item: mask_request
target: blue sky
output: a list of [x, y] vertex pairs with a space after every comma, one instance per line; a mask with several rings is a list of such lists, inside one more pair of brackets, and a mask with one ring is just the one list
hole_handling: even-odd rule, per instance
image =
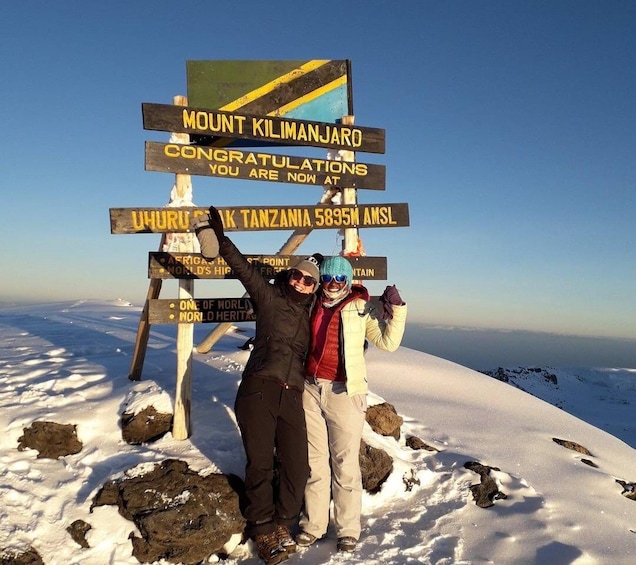
[[[348, 59], [352, 60], [355, 124], [386, 129], [386, 155], [359, 155], [358, 160], [386, 165], [387, 191], [360, 191], [359, 203], [409, 202], [411, 227], [361, 231], [368, 255], [388, 257], [389, 283], [396, 283], [410, 306], [410, 322], [446, 325], [636, 338], [636, 230], [633, 223], [636, 206], [636, 3], [618, 1], [357, 1], [312, 3], [311, 14], [297, 2], [115, 1], [99, 3], [81, 1], [37, 2], [26, 0], [3, 6], [0, 51], [2, 205], [0, 211], [2, 281], [0, 300], [50, 301], [86, 298], [124, 298], [142, 304], [148, 288], [147, 253], [158, 249], [159, 235], [110, 235], [109, 208], [164, 206], [168, 201], [174, 177], [168, 173], [144, 172], [144, 140], [167, 141], [168, 134], [142, 130], [141, 102], [170, 104], [174, 95], [186, 93], [186, 60]], [[194, 202], [201, 206], [316, 204], [322, 192], [318, 187], [193, 177]], [[238, 233], [234, 239], [245, 253], [275, 253], [286, 240], [288, 232]], [[311, 235], [298, 253], [337, 253], [341, 245], [334, 232]], [[238, 296], [242, 290], [233, 280], [196, 283], [197, 296]], [[162, 297], [176, 296], [176, 283], [165, 282]], [[387, 282], [369, 281], [370, 292], [379, 295]]]

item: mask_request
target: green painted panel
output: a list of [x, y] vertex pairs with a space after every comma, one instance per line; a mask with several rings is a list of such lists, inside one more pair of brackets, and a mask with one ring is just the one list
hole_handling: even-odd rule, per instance
[[[344, 115], [352, 113], [352, 101], [349, 60], [308, 60], [304, 61], [187, 61], [188, 105], [192, 107], [227, 110], [252, 115], [271, 115], [284, 116], [293, 113], [298, 116], [305, 112], [304, 119], [331, 122], [338, 120]], [[312, 108], [315, 115], [307, 109]]]
[[186, 61], [188, 102], [188, 106], [219, 109], [265, 84], [300, 67], [308, 61], [250, 61], [223, 60], [219, 61]]

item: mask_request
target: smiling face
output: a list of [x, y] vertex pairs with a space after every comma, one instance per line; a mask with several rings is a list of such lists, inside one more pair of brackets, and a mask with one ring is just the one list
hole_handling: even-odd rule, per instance
[[313, 292], [317, 284], [316, 279], [307, 271], [300, 269], [292, 269], [290, 272], [290, 276], [289, 283], [298, 293], [309, 294]]
[[323, 302], [329, 302], [333, 303], [346, 297], [350, 291], [349, 281], [347, 275], [337, 275], [323, 274], [320, 278], [320, 288], [323, 298]]

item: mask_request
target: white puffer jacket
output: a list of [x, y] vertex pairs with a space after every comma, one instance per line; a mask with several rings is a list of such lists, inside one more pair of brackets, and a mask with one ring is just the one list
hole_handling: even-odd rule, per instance
[[407, 310], [407, 305], [393, 306], [393, 318], [388, 320], [383, 320], [378, 309], [371, 303], [359, 297], [345, 304], [340, 313], [343, 331], [344, 347], [344, 363], [346, 374], [346, 386], [348, 395], [368, 393], [367, 371], [364, 356], [365, 337], [371, 343], [380, 349], [388, 351], [395, 351], [400, 345], [405, 329]]

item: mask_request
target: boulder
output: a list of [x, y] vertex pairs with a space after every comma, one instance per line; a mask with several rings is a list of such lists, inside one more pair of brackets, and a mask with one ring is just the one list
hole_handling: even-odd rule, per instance
[[374, 432], [380, 435], [385, 436], [392, 437], [399, 441], [400, 435], [400, 428], [403, 423], [403, 418], [398, 415], [393, 405], [385, 402], [381, 404], [371, 406], [367, 408], [366, 420]]
[[135, 523], [142, 537], [130, 535], [133, 546], [133, 556], [143, 563], [165, 560], [171, 563], [194, 565], [205, 561], [214, 554], [224, 555], [231, 540], [243, 533], [245, 522], [240, 511], [239, 499], [243, 492], [243, 482], [234, 475], [217, 474], [201, 475], [191, 470], [185, 461], [169, 459], [157, 465], [149, 472], [141, 476], [132, 476], [106, 483], [93, 499], [91, 508], [104, 505], [117, 505], [121, 515]]
[[86, 539], [86, 533], [93, 527], [86, 522], [82, 520], [78, 519], [73, 522], [66, 530], [71, 536], [74, 541], [79, 545], [84, 548], [89, 548], [90, 546]]
[[499, 471], [499, 468], [486, 466], [477, 462], [472, 461], [464, 463], [464, 467], [480, 475], [481, 479], [481, 484], [471, 485], [470, 489], [477, 506], [483, 508], [487, 508], [494, 505], [494, 500], [507, 498], [506, 494], [500, 491], [496, 482], [490, 475], [491, 470]]
[[76, 426], [71, 424], [63, 424], [47, 421], [36, 421], [28, 428], [23, 428], [24, 434], [18, 440], [18, 450], [23, 451], [28, 448], [34, 449], [39, 452], [36, 458], [48, 458], [55, 459], [80, 452], [83, 446], [77, 437], [76, 431]]
[[27, 550], [21, 553], [11, 552], [3, 552], [0, 556], [0, 565], [45, 565], [41, 557], [35, 549], [31, 547]]
[[407, 446], [414, 450], [424, 450], [437, 452], [440, 451], [436, 448], [427, 444], [417, 436], [410, 436], [406, 438], [405, 443]]
[[135, 414], [123, 412], [121, 419], [122, 437], [128, 444], [135, 445], [139, 445], [158, 440], [171, 430], [172, 426], [173, 418], [172, 414], [166, 414], [158, 412], [154, 406], [149, 406]]
[[374, 494], [380, 491], [382, 485], [387, 479], [393, 470], [393, 460], [386, 452], [368, 445], [362, 439], [360, 448], [359, 457], [362, 476], [362, 484], [364, 489], [369, 493]]

